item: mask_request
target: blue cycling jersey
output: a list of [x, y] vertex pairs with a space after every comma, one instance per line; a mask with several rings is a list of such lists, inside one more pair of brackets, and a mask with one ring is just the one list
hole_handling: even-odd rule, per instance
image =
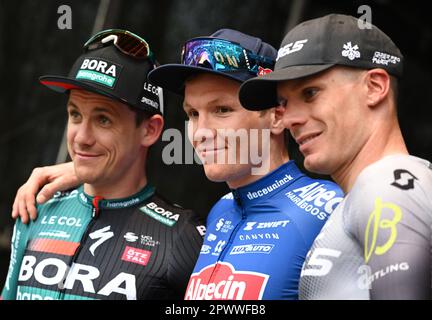
[[207, 231], [203, 245], [185, 294], [185, 300], [206, 299], [232, 299], [236, 300], [277, 299], [298, 299], [298, 286], [301, 269], [307, 253], [313, 242], [329, 215], [342, 200], [343, 194], [339, 187], [331, 181], [313, 179], [300, 172], [293, 160], [289, 161], [264, 177], [253, 183], [235, 190], [223, 197], [212, 209], [207, 218]]

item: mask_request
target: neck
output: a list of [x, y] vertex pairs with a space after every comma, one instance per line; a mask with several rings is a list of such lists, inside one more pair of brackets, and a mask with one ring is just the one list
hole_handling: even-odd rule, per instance
[[84, 192], [91, 196], [99, 196], [105, 199], [115, 199], [126, 198], [133, 195], [138, 192], [147, 185], [148, 182], [146, 174], [146, 156], [142, 157], [138, 157], [136, 161], [128, 168], [126, 172], [119, 173], [114, 177], [110, 177], [112, 180], [105, 180], [99, 183], [84, 183]]
[[359, 174], [368, 166], [378, 161], [384, 157], [389, 155], [400, 154], [409, 154], [407, 149], [398, 124], [396, 119], [391, 126], [377, 125], [369, 138], [358, 153], [354, 155], [352, 159], [346, 163], [332, 175], [333, 180], [347, 193], [351, 190]]
[[[228, 188], [234, 189], [245, 186], [258, 180], [269, 173], [290, 160], [283, 140], [281, 141], [274, 141], [275, 139], [271, 138], [270, 145], [270, 151], [267, 157], [264, 157], [262, 161], [259, 166], [251, 167], [251, 173], [234, 180], [227, 181]], [[252, 168], [257, 169], [255, 172], [257, 174], [253, 174]]]

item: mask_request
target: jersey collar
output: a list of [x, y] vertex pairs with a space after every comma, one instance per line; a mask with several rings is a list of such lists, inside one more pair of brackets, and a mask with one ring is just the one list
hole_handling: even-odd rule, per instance
[[[148, 184], [145, 187], [135, 194], [131, 196], [126, 198], [112, 199], [102, 199], [98, 201], [98, 205], [100, 209], [116, 209], [127, 208], [135, 205], [145, 200], [154, 194], [155, 188]], [[79, 201], [85, 205], [92, 206], [93, 200], [95, 197], [89, 195], [85, 193], [83, 189], [83, 184], [78, 188], [79, 194]]]
[[246, 206], [254, 204], [254, 203], [263, 201], [273, 196], [278, 193], [293, 182], [299, 177], [304, 175], [298, 168], [293, 160], [290, 160], [265, 176], [252, 183], [237, 189], [232, 189], [232, 193], [235, 201], [242, 206]]

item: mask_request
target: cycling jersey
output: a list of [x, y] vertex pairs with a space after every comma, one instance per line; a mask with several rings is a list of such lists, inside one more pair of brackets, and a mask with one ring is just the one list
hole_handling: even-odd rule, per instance
[[129, 198], [113, 200], [104, 200], [98, 197], [91, 197], [85, 194], [82, 186], [75, 190], [58, 194], [44, 205], [38, 206], [39, 218], [28, 225], [16, 222], [12, 238], [10, 266], [2, 296], [3, 299], [128, 299], [181, 299], [184, 295], [185, 289], [200, 249], [204, 230], [197, 216], [190, 211], [170, 204], [156, 194], [153, 187], [148, 186]]
[[431, 274], [432, 174], [431, 165], [428, 161], [408, 155], [393, 155], [386, 157], [364, 169], [357, 178], [351, 190], [329, 219], [314, 243], [308, 255], [303, 268], [300, 283], [300, 299], [431, 299]]
[[300, 172], [293, 161], [290, 161], [264, 177], [253, 183], [235, 190], [222, 198], [212, 209], [207, 218], [207, 231], [201, 251], [186, 291], [185, 299], [296, 299], [298, 295], [298, 281], [302, 264], [309, 248], [328, 216], [342, 199], [342, 193], [338, 186], [329, 181], [313, 179]]

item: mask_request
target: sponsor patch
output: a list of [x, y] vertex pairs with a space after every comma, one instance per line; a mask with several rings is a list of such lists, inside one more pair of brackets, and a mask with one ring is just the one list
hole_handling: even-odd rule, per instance
[[147, 205], [140, 208], [140, 210], [149, 216], [158, 221], [166, 225], [171, 227], [175, 225], [175, 224], [178, 220], [180, 215], [178, 214], [174, 214], [170, 211], [164, 209], [164, 208], [157, 206], [153, 201], [152, 203], [148, 203]]
[[241, 245], [235, 246], [231, 249], [230, 255], [245, 254], [268, 254], [273, 250], [274, 246], [273, 244], [249, 244], [245, 245]]
[[76, 79], [89, 81], [104, 85], [110, 88], [114, 88], [115, 85], [121, 71], [122, 67], [121, 65], [113, 63], [109, 61], [98, 58], [86, 58], [83, 62], [75, 77]]
[[147, 265], [152, 253], [151, 251], [145, 250], [140, 249], [128, 246], [127, 245], [123, 253], [121, 260], [145, 266]]
[[73, 256], [79, 246], [79, 242], [73, 242], [61, 240], [49, 239], [45, 239], [40, 238], [31, 240], [27, 248], [32, 251], [57, 254], [69, 256]]
[[204, 268], [198, 272], [191, 275], [185, 295], [185, 300], [257, 300], [261, 299], [267, 283], [269, 276], [266, 274], [255, 272], [236, 270], [230, 263], [220, 262]]

